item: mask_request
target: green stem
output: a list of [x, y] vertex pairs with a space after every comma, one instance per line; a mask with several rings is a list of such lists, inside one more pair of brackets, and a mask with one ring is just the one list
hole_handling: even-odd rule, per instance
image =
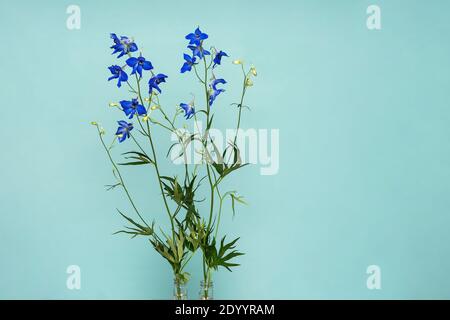
[[182, 265], [180, 271], [180, 273], [192, 258], [194, 256], [194, 252], [192, 252], [190, 256]]
[[[207, 68], [205, 56], [203, 60], [204, 62], [204, 83], [203, 81], [204, 86], [206, 102], [207, 110], [207, 125], [205, 134], [206, 140], [205, 142], [204, 140], [204, 146], [206, 150], [208, 148], [207, 147], [209, 132], [210, 107], [209, 100], [209, 92], [207, 86], [208, 70], [209, 69]], [[210, 186], [211, 192], [210, 211], [207, 229], [208, 233], [211, 226], [214, 207], [214, 186], [212, 182], [210, 170], [208, 160], [206, 164], [208, 179]]]
[[218, 184], [218, 179], [217, 181], [216, 176], [214, 173], [215, 185], [214, 183], [217, 194], [219, 198], [219, 206], [218, 217], [217, 222], [215, 228], [215, 232], [214, 239], [218, 238], [217, 237], [220, 224], [222, 210], [223, 204], [223, 200], [224, 200], [221, 194], [217, 182]]
[[134, 134], [133, 136], [130, 132], [130, 135], [138, 147], [142, 152], [143, 154], [147, 156], [146, 152], [144, 150], [140, 145], [134, 136]]
[[243, 86], [242, 93], [239, 105], [238, 120], [237, 122], [236, 133], [233, 144], [236, 145], [237, 138], [238, 136], [238, 132], [240, 127], [241, 117], [242, 107], [246, 91], [246, 82], [247, 76], [245, 76]]
[[111, 155], [110, 151], [106, 145], [102, 137], [102, 135], [97, 125], [97, 128], [100, 140], [108, 156], [111, 163], [116, 171], [121, 184], [130, 202], [136, 213], [141, 220], [146, 226], [150, 228], [150, 227], [147, 223], [143, 218], [132, 199], [130, 194], [125, 184], [119, 169], [118, 168]]
[[[204, 81], [203, 81], [205, 93], [206, 102], [207, 110], [206, 109], [207, 117], [207, 123], [205, 135], [206, 139], [204, 142], [205, 152], [208, 152], [207, 147], [209, 135], [210, 123], [210, 110], [209, 97], [209, 93], [207, 85], [208, 77], [208, 70], [205, 55], [203, 59], [204, 63]], [[210, 165], [207, 160], [206, 164], [208, 179], [209, 182], [211, 193], [210, 210], [207, 228], [208, 233], [211, 227], [213, 214], [214, 210], [214, 185], [212, 181], [210, 169]], [[208, 298], [208, 290], [207, 290], [209, 282], [210, 274], [210, 268], [206, 265], [205, 256], [203, 257], [204, 263], [204, 272], [205, 298]]]
[[193, 67], [196, 75], [199, 81], [203, 84], [205, 84], [205, 83], [201, 78], [198, 73], [197, 68], [196, 70], [195, 64]]
[[156, 125], [158, 125], [162, 127], [171, 132], [172, 132], [174, 131], [170, 128], [159, 122], [154, 120], [149, 117], [149, 121]]
[[[147, 136], [149, 140], [153, 157], [154, 165], [157, 176], [160, 189], [164, 204], [171, 224], [172, 234], [172, 238], [175, 243], [175, 231], [172, 214], [171, 214], [164, 191], [161, 180], [161, 177], [156, 156], [155, 148], [153, 142], [151, 135], [150, 128], [148, 121], [146, 122], [147, 126]], [[137, 75], [138, 74], [135, 74], [138, 91], [138, 96], [140, 101], [143, 106], [144, 102], [141, 95], [140, 85], [140, 81]], [[142, 125], [138, 116], [137, 115], [138, 121], [139, 123], [144, 132], [146, 132], [145, 131]]]
[[[236, 132], [233, 143], [233, 148], [236, 147], [236, 144], [240, 127], [242, 110], [242, 106], [243, 104], [247, 86], [246, 85], [246, 81], [249, 73], [245, 74], [245, 72], [242, 65], [242, 69], [244, 76], [243, 84], [242, 88], [242, 92], [239, 105], [237, 106], [239, 107], [237, 124], [236, 128]], [[232, 154], [231, 152], [228, 158], [228, 162], [230, 161]]]
[[136, 93], [137, 93], [135, 89], [133, 88], [129, 82], [130, 81], [126, 81], [127, 84], [131, 90], [131, 92]]
[[173, 220], [173, 218], [170, 211], [164, 191], [161, 180], [161, 176], [160, 173], [156, 156], [155, 148], [153, 142], [150, 132], [150, 127], [147, 121], [147, 124], [148, 136], [152, 151], [154, 164], [156, 173], [157, 174], [159, 186], [161, 191], [165, 207], [167, 211], [170, 220], [173, 240], [175, 241], [175, 230]]

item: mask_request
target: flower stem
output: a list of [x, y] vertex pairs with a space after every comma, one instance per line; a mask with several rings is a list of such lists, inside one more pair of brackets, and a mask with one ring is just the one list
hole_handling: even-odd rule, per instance
[[[147, 131], [145, 131], [140, 121], [138, 115], [138, 121], [143, 131], [147, 133], [147, 137], [148, 137], [152, 152], [154, 165], [157, 176], [160, 189], [165, 207], [171, 224], [172, 234], [172, 239], [175, 243], [175, 231], [172, 214], [169, 208], [162, 184], [161, 180], [161, 176], [159, 171], [158, 162], [156, 156], [155, 148], [153, 142], [151, 135], [150, 128], [148, 121], [146, 122], [147, 126]], [[140, 82], [138, 77], [135, 73], [138, 92], [138, 96], [141, 103], [143, 106], [144, 102], [141, 93], [140, 86]]]
[[141, 220], [146, 226], [150, 228], [150, 227], [147, 223], [143, 218], [136, 206], [126, 186], [119, 169], [118, 168], [111, 155], [110, 151], [106, 145], [102, 137], [102, 135], [97, 125], [97, 128], [100, 140], [108, 156], [110, 161], [114, 168], [117, 173], [120, 183], [124, 190], [130, 202], [136, 213]]
[[[209, 93], [207, 85], [208, 77], [208, 68], [206, 62], [206, 58], [203, 54], [204, 68], [204, 81], [203, 81], [205, 93], [206, 102], [207, 110], [206, 109], [207, 117], [207, 124], [205, 133], [205, 137], [204, 146], [207, 153], [207, 148], [209, 135], [210, 123], [210, 112]], [[211, 193], [210, 210], [207, 228], [206, 231], [208, 234], [211, 227], [214, 209], [214, 200], [215, 188], [211, 176], [210, 164], [208, 163], [209, 158], [206, 163], [207, 174]], [[205, 260], [205, 256], [203, 256], [203, 260], [204, 264], [203, 266], [204, 274], [204, 298], [208, 299], [208, 287], [210, 276], [210, 269], [207, 265]], [[208, 238], [206, 236], [205, 242]], [[203, 47], [201, 50], [203, 51]]]

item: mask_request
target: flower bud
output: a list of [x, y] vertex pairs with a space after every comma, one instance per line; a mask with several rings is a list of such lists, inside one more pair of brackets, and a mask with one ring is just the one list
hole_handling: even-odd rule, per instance
[[92, 120], [91, 125], [97, 126], [99, 124], [97, 122], [93, 121]]
[[99, 133], [100, 131], [100, 135], [105, 135], [106, 132], [104, 128], [102, 127], [101, 126]]
[[250, 87], [253, 86], [253, 82], [248, 76], [245, 81], [245, 85], [246, 87]]
[[243, 61], [238, 59], [236, 60], [235, 61], [234, 59], [233, 64], [238, 65], [244, 64], [243, 63]]
[[157, 105], [153, 105], [151, 108], [151, 110], [154, 110], [159, 109], [159, 106]]
[[119, 104], [114, 102], [110, 102], [109, 105], [111, 107], [115, 107], [119, 106]]
[[255, 67], [253, 65], [250, 69], [250, 70], [252, 74], [252, 75], [256, 77], [257, 76], [257, 72]]
[[146, 115], [141, 119], [145, 122], [148, 121], [149, 117], [150, 116]]

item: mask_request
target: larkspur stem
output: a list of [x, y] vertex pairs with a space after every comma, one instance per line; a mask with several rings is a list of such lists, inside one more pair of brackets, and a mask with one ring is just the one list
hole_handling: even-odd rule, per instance
[[137, 208], [126, 186], [119, 169], [113, 159], [109, 149], [108, 148], [104, 142], [102, 135], [97, 125], [97, 128], [100, 140], [108, 156], [110, 161], [114, 168], [117, 173], [119, 179], [122, 187], [124, 190], [133, 208], [138, 216], [145, 225], [150, 228], [150, 227], [144, 219]]
[[[175, 241], [175, 230], [173, 221], [173, 217], [169, 208], [162, 184], [161, 180], [161, 176], [159, 171], [158, 162], [156, 156], [155, 148], [153, 142], [151, 135], [150, 128], [148, 121], [146, 122], [147, 126], [147, 130], [146, 133], [150, 143], [151, 149], [153, 155], [153, 159], [154, 165], [158, 180], [158, 182], [162, 196], [165, 207], [171, 224], [172, 234], [172, 240]], [[141, 94], [140, 85], [140, 81], [137, 75], [138, 74], [135, 74], [138, 94], [139, 99], [142, 105], [144, 105], [144, 101]], [[145, 131], [142, 125], [138, 116], [138, 121], [143, 131], [145, 132]]]

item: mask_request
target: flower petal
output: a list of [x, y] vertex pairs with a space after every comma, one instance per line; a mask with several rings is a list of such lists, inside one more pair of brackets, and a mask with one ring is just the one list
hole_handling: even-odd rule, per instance
[[150, 61], [146, 61], [142, 64], [142, 68], [145, 70], [149, 70], [153, 69], [153, 67]]
[[138, 63], [138, 59], [134, 57], [131, 57], [126, 60], [126, 64], [131, 67], [133, 67]]
[[142, 105], [138, 105], [136, 109], [136, 110], [139, 115], [143, 115], [147, 113], [146, 108]]

